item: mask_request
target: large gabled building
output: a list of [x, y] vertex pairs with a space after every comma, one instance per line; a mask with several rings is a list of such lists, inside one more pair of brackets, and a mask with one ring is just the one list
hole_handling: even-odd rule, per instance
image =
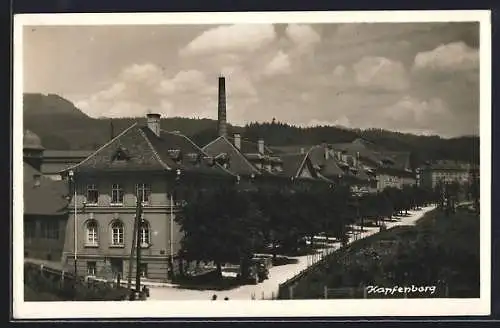
[[[180, 227], [174, 220], [180, 209], [180, 203], [192, 193], [219, 185], [222, 186], [236, 184], [236, 176], [197, 146], [187, 137], [179, 133], [165, 131], [160, 128], [160, 114], [148, 114], [147, 127], [134, 124], [115, 137], [81, 162], [64, 170], [63, 175], [69, 180], [73, 195], [70, 204], [70, 218], [66, 233], [65, 253], [68, 265], [73, 265], [73, 258], [76, 250], [78, 273], [99, 276], [111, 274], [115, 276], [127, 277], [130, 265], [129, 258], [132, 246], [134, 220], [138, 198], [142, 199], [143, 219], [140, 230], [140, 237], [142, 264], [140, 269], [143, 276], [153, 279], [169, 280], [178, 269], [181, 260], [178, 256], [182, 234]], [[75, 234], [75, 221], [77, 246], [75, 251], [74, 245]], [[135, 266], [131, 273], [135, 275]]]

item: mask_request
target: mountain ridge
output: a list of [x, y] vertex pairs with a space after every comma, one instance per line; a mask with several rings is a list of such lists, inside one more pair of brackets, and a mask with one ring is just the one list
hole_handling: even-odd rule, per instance
[[[245, 138], [254, 141], [260, 138], [264, 139], [267, 145], [280, 146], [308, 144], [318, 144], [322, 142], [337, 143], [350, 142], [360, 137], [386, 149], [390, 151], [408, 151], [412, 153], [418, 162], [439, 159], [447, 159], [479, 162], [479, 136], [465, 136], [450, 138], [445, 138], [438, 136], [425, 136], [373, 128], [365, 130], [331, 126], [299, 127], [273, 120], [272, 122], [250, 123], [242, 127], [228, 124], [228, 134], [239, 133]], [[39, 135], [45, 148], [50, 149], [95, 149], [110, 140], [113, 129], [114, 136], [135, 122], [144, 124], [147, 120], [143, 117], [113, 118], [92, 118], [85, 114], [70, 101], [55, 94], [25, 93], [23, 99], [24, 127]], [[199, 146], [203, 146], [217, 137], [217, 120], [201, 118], [170, 117], [161, 119], [162, 128], [173, 131], [177, 130], [192, 138]]]

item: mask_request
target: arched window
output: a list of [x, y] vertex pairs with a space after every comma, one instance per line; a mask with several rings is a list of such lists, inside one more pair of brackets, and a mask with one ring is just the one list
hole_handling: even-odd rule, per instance
[[141, 247], [148, 247], [150, 244], [150, 229], [149, 224], [146, 220], [142, 220], [140, 227], [140, 241]]
[[123, 246], [124, 244], [124, 227], [122, 222], [118, 220], [117, 220], [112, 223], [111, 227], [112, 239], [112, 245], [115, 246]]
[[97, 221], [93, 220], [89, 220], [86, 224], [86, 245], [91, 246], [97, 246], [98, 244], [98, 226]]

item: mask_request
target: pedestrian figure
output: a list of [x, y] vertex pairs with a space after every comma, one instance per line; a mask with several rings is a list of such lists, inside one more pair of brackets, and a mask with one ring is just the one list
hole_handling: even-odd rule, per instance
[[230, 299], [228, 298], [227, 296], [223, 299], [227, 301], [228, 300]]
[[214, 294], [212, 297], [212, 300], [217, 300], [217, 295]]

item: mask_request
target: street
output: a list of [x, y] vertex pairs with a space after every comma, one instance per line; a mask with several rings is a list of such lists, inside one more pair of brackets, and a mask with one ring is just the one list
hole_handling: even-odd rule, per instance
[[[215, 293], [218, 300], [222, 300], [227, 297], [231, 300], [254, 300], [271, 299], [277, 295], [278, 289], [280, 284], [286, 281], [321, 259], [321, 252], [325, 253], [336, 251], [341, 245], [338, 243], [328, 249], [318, 250], [318, 256], [307, 255], [293, 258], [297, 259], [298, 263], [272, 267], [269, 271], [269, 279], [257, 285], [245, 285], [229, 290], [222, 291], [208, 290], [197, 290], [187, 289], [165, 284], [165, 287], [156, 285], [150, 287], [150, 296], [147, 301], [168, 300], [210, 300]], [[387, 229], [398, 226], [413, 225], [426, 213], [436, 207], [430, 206], [417, 211], [408, 211], [408, 216], [399, 217], [397, 220], [385, 222]], [[355, 240], [365, 238], [379, 232], [379, 227], [365, 227], [364, 232], [350, 235], [349, 244]]]

